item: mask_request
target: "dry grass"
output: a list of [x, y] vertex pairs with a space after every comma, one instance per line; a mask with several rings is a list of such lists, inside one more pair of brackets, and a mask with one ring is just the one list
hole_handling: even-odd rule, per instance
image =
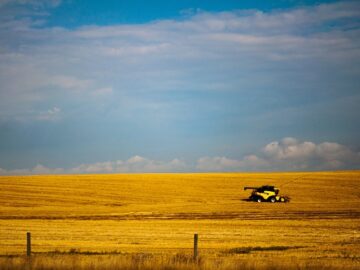
[[[32, 231], [33, 250], [37, 254], [32, 260], [33, 269], [242, 269], [354, 269], [360, 268], [360, 228], [359, 224], [360, 210], [360, 171], [347, 172], [295, 173], [239, 174], [167, 174], [33, 176], [25, 177], [0, 177], [0, 269], [24, 269], [26, 260], [22, 255], [25, 251], [25, 231]], [[272, 184], [280, 187], [282, 193], [290, 196], [293, 200], [286, 204], [255, 203], [243, 201], [250, 194], [241, 188], [248, 185], [255, 185]], [[192, 242], [194, 232], [199, 233], [200, 265], [191, 262]]]
[[286, 270], [299, 269], [359, 269], [357, 264], [349, 261], [336, 259], [302, 260], [294, 258], [283, 257], [274, 259], [266, 256], [252, 256], [249, 258], [241, 258], [234, 256], [222, 257], [218, 256], [204, 257], [200, 257], [198, 261], [194, 261], [191, 256], [180, 254], [173, 255], [165, 254], [161, 255], [147, 254], [112, 254], [96, 255], [92, 256], [88, 255], [50, 254], [45, 255], [39, 255], [33, 256], [30, 260], [25, 257], [14, 257], [0, 258], [1, 265], [1, 269], [18, 270], [27, 269], [50, 270], [48, 269], [60, 270], [67, 269], [71, 270], [80, 269], [100, 269], [98, 270], [129, 269], [188, 270], [211, 270], [215, 269], [219, 270], [242, 269], [246, 270], [253, 269], [261, 269], [265, 270], [274, 269]]

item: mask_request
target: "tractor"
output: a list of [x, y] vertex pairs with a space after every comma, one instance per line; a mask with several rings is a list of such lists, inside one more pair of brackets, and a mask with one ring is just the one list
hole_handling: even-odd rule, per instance
[[256, 187], [244, 187], [244, 191], [249, 189], [253, 190], [250, 197], [249, 198], [250, 201], [261, 202], [269, 202], [273, 203], [278, 202], [289, 202], [290, 198], [286, 196], [279, 196], [279, 189], [274, 186], [264, 185], [266, 186]]

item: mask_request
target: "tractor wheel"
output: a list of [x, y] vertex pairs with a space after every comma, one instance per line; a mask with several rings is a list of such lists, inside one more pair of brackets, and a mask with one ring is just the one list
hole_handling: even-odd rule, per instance
[[275, 203], [276, 202], [276, 198], [275, 197], [271, 197], [270, 200], [271, 203]]
[[281, 202], [285, 202], [285, 198], [283, 197], [281, 197], [280, 200]]
[[261, 203], [262, 201], [262, 200], [259, 196], [256, 200], [256, 202]]

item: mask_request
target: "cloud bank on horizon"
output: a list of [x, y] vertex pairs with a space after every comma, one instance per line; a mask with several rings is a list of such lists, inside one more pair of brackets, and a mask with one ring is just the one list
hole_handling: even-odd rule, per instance
[[92, 23], [79, 21], [70, 27], [65, 20], [55, 20], [69, 9], [76, 10], [76, 2], [30, 0], [26, 1], [2, 0], [0, 6], [0, 121], [0, 174], [89, 173], [207, 171], [247, 171], [360, 169], [359, 151], [360, 147], [360, 95], [359, 91], [360, 65], [360, 3], [356, 1], [341, 1], [297, 6], [271, 8], [227, 6], [219, 10], [207, 10], [199, 6], [179, 11], [176, 17], [163, 16], [139, 23], [123, 19], [119, 22], [102, 21], [101, 13]]
[[327, 170], [350, 169], [360, 163], [360, 152], [354, 152], [345, 146], [337, 143], [325, 142], [318, 144], [311, 142], [300, 142], [294, 138], [288, 137], [278, 141], [272, 142], [263, 147], [259, 153], [247, 155], [239, 160], [232, 159], [225, 157], [202, 157], [197, 160], [195, 164], [190, 164], [176, 158], [170, 161], [163, 161], [153, 160], [136, 155], [125, 161], [119, 160], [113, 161], [99, 162], [92, 164], [82, 164], [76, 167], [67, 169], [63, 168], [49, 168], [40, 164], [31, 169], [4, 170], [0, 168], [0, 175], [22, 175], [33, 174], [37, 175], [48, 174], [89, 174], [124, 173], [140, 173], [144, 172], [148, 173], [161, 172], [189, 172], [194, 171], [205, 172], [209, 172], [274, 171], [292, 171], [315, 170]]

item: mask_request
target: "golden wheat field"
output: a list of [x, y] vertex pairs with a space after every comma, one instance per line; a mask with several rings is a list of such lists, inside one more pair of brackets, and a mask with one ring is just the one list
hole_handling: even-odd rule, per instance
[[[16, 176], [0, 177], [0, 269], [215, 269], [360, 269], [360, 171], [340, 172], [274, 173], [220, 173], [198, 174], [157, 174]], [[280, 194], [289, 195], [291, 203], [258, 203], [246, 201], [251, 191], [244, 191], [243, 186], [259, 186], [265, 184], [274, 185], [280, 188]], [[197, 261], [192, 260], [194, 232], [199, 234], [199, 257]], [[26, 232], [32, 232], [32, 259], [26, 258]]]

